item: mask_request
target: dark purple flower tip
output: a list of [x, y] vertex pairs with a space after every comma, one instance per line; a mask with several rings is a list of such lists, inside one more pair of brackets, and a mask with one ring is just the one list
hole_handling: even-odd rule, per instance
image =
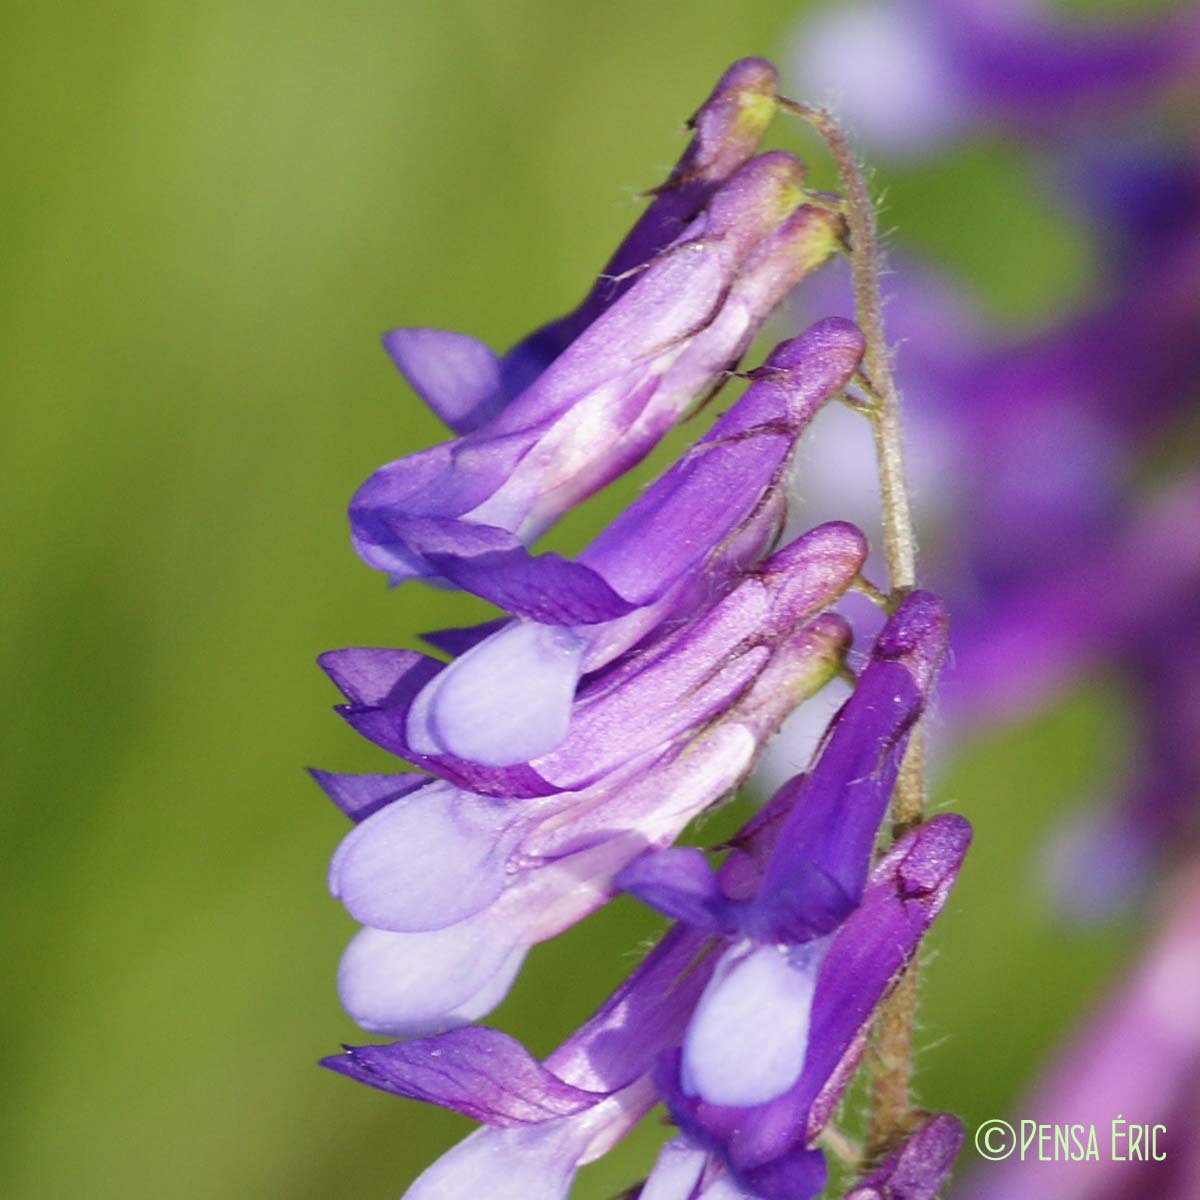
[[[810, 774], [784, 789], [795, 803], [778, 831], [756, 895], [741, 900], [725, 898], [697, 852], [668, 852], [644, 857], [617, 881], [662, 912], [714, 932], [743, 935], [725, 952], [689, 1029], [682, 1060], [683, 1091], [721, 1107], [763, 1105], [787, 1092], [801, 1075], [809, 1036], [808, 1014], [831, 935], [845, 925], [862, 900], [874, 844], [896, 778], [907, 735], [924, 699], [910, 672], [896, 660], [872, 658], [854, 693], [835, 719], [830, 736]], [[967, 824], [955, 818], [927, 827], [925, 835], [894, 867], [895, 883], [904, 901], [935, 894], [960, 857]], [[750, 1011], [774, 1016], [761, 1022], [747, 1020]]]
[[905, 901], [933, 897], [942, 899], [955, 878], [972, 839], [972, 825], [963, 817], [956, 814], [939, 814], [920, 827], [921, 838], [902, 840], [893, 851], [881, 861], [881, 867], [894, 861], [899, 894]]
[[899, 660], [907, 666], [922, 689], [926, 689], [941, 664], [947, 644], [949, 621], [944, 603], [937, 596], [925, 591], [915, 591], [903, 600], [880, 633], [872, 652], [874, 658]]
[[849, 699], [834, 717], [817, 759], [807, 776], [784, 787], [797, 797], [789, 815], [781, 824], [759, 897], [742, 913], [742, 929], [761, 941], [799, 942], [832, 931], [860, 900], [877, 831], [885, 813], [911, 729], [925, 705], [945, 643], [945, 615], [940, 601], [927, 593], [915, 593], [903, 602], [881, 633]]
[[425, 684], [444, 665], [418, 652], [388, 648], [351, 647], [322, 653], [316, 661], [342, 693], [353, 709], [387, 705], [405, 701]]
[[379, 746], [467, 790], [508, 798], [529, 798], [547, 795], [559, 790], [523, 764], [508, 768], [475, 769], [471, 763], [449, 756], [420, 754], [410, 746], [406, 733], [407, 717], [418, 696], [445, 668], [445, 664], [414, 651], [379, 648], [351, 648], [323, 653], [317, 661], [350, 702], [336, 711], [360, 734]]
[[465, 627], [454, 627], [428, 631], [420, 635], [421, 640], [431, 647], [452, 658], [456, 658], [465, 654], [493, 634], [498, 632], [510, 623], [507, 618], [499, 618], [479, 624]]
[[382, 1045], [345, 1046], [344, 1053], [321, 1060], [321, 1066], [389, 1093], [451, 1109], [487, 1125], [502, 1127], [536, 1124], [583, 1111], [598, 1104], [607, 1094], [576, 1089], [542, 1066], [515, 1040], [489, 1027], [469, 1027], [431, 1037]]
[[859, 1183], [845, 1196], [844, 1200], [934, 1200], [949, 1176], [964, 1141], [964, 1130], [961, 1120], [949, 1114], [938, 1114], [928, 1118], [873, 1172]]
[[827, 1179], [827, 1167], [824, 1155], [820, 1150], [799, 1148], [744, 1172], [742, 1176], [752, 1196], [757, 1200], [808, 1200], [819, 1195], [825, 1187]]

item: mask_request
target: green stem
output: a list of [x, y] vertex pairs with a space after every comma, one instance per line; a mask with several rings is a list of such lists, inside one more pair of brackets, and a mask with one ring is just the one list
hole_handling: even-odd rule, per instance
[[[865, 348], [860, 377], [873, 403], [861, 409], [871, 422], [881, 491], [883, 540], [888, 572], [888, 599], [893, 606], [915, 586], [916, 542], [904, 465], [899, 398], [883, 325], [876, 215], [862, 169], [841, 127], [825, 110], [783, 100], [780, 106], [803, 118], [823, 138], [837, 167], [843, 191], [858, 324], [864, 334]], [[918, 978], [915, 959], [883, 1006], [875, 1024], [868, 1148], [873, 1157], [886, 1153], [915, 1123], [911, 1094], [913, 1036], [918, 998]], [[920, 729], [913, 730], [892, 799], [892, 840], [922, 822], [925, 803], [925, 777]]]

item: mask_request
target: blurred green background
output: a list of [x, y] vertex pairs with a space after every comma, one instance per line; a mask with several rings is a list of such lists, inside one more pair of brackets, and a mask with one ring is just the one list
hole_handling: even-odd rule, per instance
[[[502, 346], [574, 302], [682, 145], [681, 123], [732, 58], [781, 52], [800, 9], [793, 0], [615, 0], [588, 6], [544, 0], [42, 3], [8, 2], [0, 41], [3, 144], [0, 322], [4, 379], [4, 787], [5, 1038], [0, 1194], [9, 1197], [393, 1197], [468, 1124], [318, 1072], [313, 1062], [355, 1035], [334, 996], [334, 966], [352, 925], [324, 891], [323, 868], [345, 824], [301, 773], [302, 765], [370, 771], [383, 761], [328, 711], [336, 697], [312, 662], [319, 650], [349, 644], [412, 644], [416, 631], [475, 616], [472, 602], [418, 589], [392, 593], [348, 551], [343, 506], [370, 469], [439, 435], [377, 346], [378, 333], [401, 322], [461, 327]], [[922, 1100], [977, 1121], [1003, 1112], [1062, 1029], [1120, 964], [1130, 929], [1071, 934], [1053, 924], [1031, 882], [1031, 846], [1074, 797], [1108, 772], [1121, 747], [1120, 707], [1097, 687], [1047, 717], [978, 745], [949, 772], [940, 794], [976, 822], [977, 847], [934, 941], [923, 1017]], [[1089, 246], [1037, 191], [1018, 152], [999, 143], [976, 143], [937, 167], [877, 169], [889, 199], [885, 223], [933, 259], [960, 272], [993, 316], [1026, 323], [1083, 294], [1091, 272]], [[495, 1020], [544, 1053], [615, 984], [655, 920], [621, 903], [539, 952]], [[576, 1196], [604, 1197], [644, 1173], [661, 1132], [652, 1126], [582, 1178]], [[569, 525], [558, 544], [575, 545], [638, 484], [634, 479]]]

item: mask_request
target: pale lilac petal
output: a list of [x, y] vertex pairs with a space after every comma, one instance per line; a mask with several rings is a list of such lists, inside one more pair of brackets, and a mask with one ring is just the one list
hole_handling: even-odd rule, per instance
[[517, 978], [528, 952], [528, 945], [523, 944], [514, 947], [499, 969], [488, 980], [482, 988], [449, 1012], [444, 1024], [435, 1029], [431, 1027], [421, 1031], [425, 1033], [441, 1032], [466, 1025], [471, 1025], [487, 1017], [504, 1001]]
[[575, 1173], [579, 1148], [568, 1117], [556, 1122], [510, 1129], [480, 1129], [431, 1164], [404, 1195], [403, 1200], [521, 1200], [565, 1200]]
[[535, 1124], [503, 1129], [491, 1128], [480, 1130], [453, 1148], [422, 1175], [405, 1196], [405, 1200], [550, 1200], [565, 1198], [577, 1168], [601, 1156], [636, 1124], [655, 1103], [653, 1089], [640, 1083], [576, 1113]]
[[774, 946], [753, 947], [744, 942], [726, 950], [695, 1012], [684, 1043], [682, 1084], [685, 1090], [709, 1103], [740, 1107], [762, 1104], [786, 1092], [795, 1082], [804, 1067], [813, 995], [825, 944], [811, 943], [788, 952]]
[[427, 328], [402, 328], [390, 332], [383, 337], [384, 348], [412, 387], [436, 415], [455, 432], [463, 433], [480, 425], [491, 415], [501, 387], [500, 360], [488, 346], [466, 334]]
[[696, 1191], [708, 1161], [707, 1151], [690, 1145], [684, 1138], [677, 1138], [663, 1145], [651, 1173], [638, 1196], [638, 1200], [692, 1200], [700, 1195], [710, 1195]]
[[370, 1032], [410, 1037], [442, 1032], [469, 1023], [485, 1015], [506, 994], [524, 959], [526, 947], [513, 947], [488, 920], [473, 919], [435, 932], [401, 933], [364, 928], [350, 942], [339, 966], [338, 985], [343, 1007], [362, 1028]]
[[763, 1200], [760, 1196], [743, 1188], [727, 1173], [722, 1173], [710, 1183], [703, 1184], [701, 1189], [696, 1195], [696, 1200]]
[[488, 766], [514, 765], [534, 759], [554, 748], [566, 736], [585, 643], [568, 629], [517, 621], [488, 638], [450, 665], [417, 699], [408, 716], [408, 737], [415, 748], [425, 753], [447, 753]]
[[[359, 922], [376, 928], [411, 932], [446, 928], [487, 907], [504, 888], [506, 860], [519, 833], [513, 805], [463, 792], [446, 784], [438, 784], [389, 806], [362, 822], [344, 839], [332, 859], [329, 875], [330, 891]], [[405, 869], [405, 864], [417, 865], [417, 869]]]

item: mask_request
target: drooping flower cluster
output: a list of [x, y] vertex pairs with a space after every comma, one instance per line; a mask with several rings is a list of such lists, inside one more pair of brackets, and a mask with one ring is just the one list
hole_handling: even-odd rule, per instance
[[[851, 320], [827, 318], [779, 346], [747, 378], [749, 386], [684, 456], [574, 559], [530, 550], [558, 517], [630, 468], [725, 382], [770, 314], [802, 279], [837, 250], [845, 232], [836, 198], [806, 191], [802, 164], [789, 153], [755, 153], [776, 104], [774, 68], [757, 59], [732, 66], [694, 119], [692, 145], [578, 309], [499, 356], [464, 335], [409, 328], [385, 339], [401, 372], [458, 436], [380, 468], [355, 495], [350, 511], [355, 549], [396, 584], [417, 578], [472, 591], [501, 610], [496, 621], [429, 636], [450, 662], [403, 649], [353, 648], [323, 654], [321, 664], [346, 699], [339, 712], [356, 731], [418, 770], [366, 777], [314, 771], [317, 781], [354, 824], [330, 864], [330, 889], [361, 925], [338, 972], [342, 1004], [364, 1030], [406, 1040], [350, 1048], [324, 1065], [373, 1087], [458, 1110], [485, 1125], [417, 1179], [410, 1200], [565, 1197], [576, 1169], [602, 1155], [660, 1101], [679, 1130], [639, 1191], [644, 1200], [804, 1200], [826, 1186], [826, 1158], [816, 1145], [864, 1053], [873, 1013], [897, 982], [950, 891], [971, 837], [963, 819], [945, 814], [914, 827], [877, 859], [875, 845], [913, 728], [928, 704], [945, 650], [947, 620], [940, 600], [919, 590], [896, 600], [808, 771], [788, 782], [732, 842], [722, 863], [672, 845], [690, 822], [737, 791], [788, 714], [847, 666], [854, 631], [833, 606], [857, 582], [869, 548], [856, 526], [831, 521], [780, 544], [794, 448], [818, 410], [841, 395], [859, 369], [864, 337]], [[623, 890], [674, 921], [661, 941], [589, 1021], [541, 1064], [502, 1032], [476, 1025], [508, 993], [530, 948], [582, 920]], [[962, 1138], [954, 1117], [930, 1116], [864, 1174], [852, 1196], [934, 1197]]]

